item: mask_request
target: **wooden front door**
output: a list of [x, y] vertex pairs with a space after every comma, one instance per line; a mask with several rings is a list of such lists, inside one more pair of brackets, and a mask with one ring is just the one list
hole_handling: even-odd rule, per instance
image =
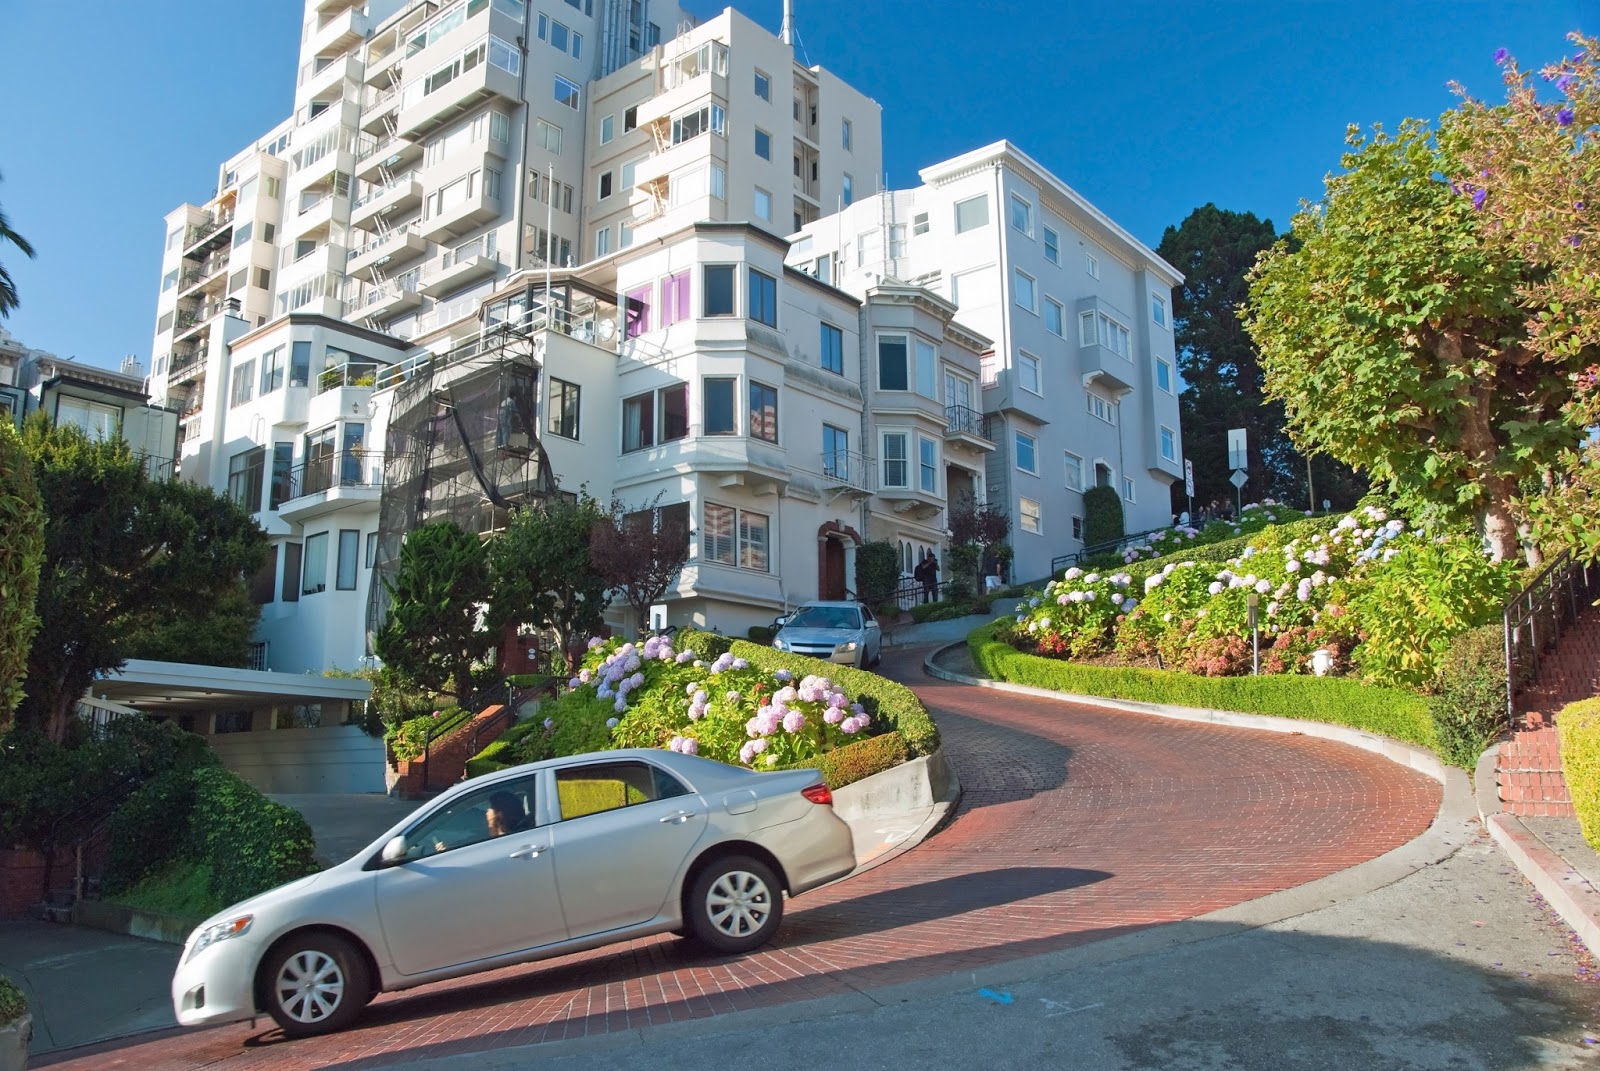
[[829, 538], [823, 541], [822, 566], [820, 573], [818, 598], [822, 600], [842, 600], [846, 598], [845, 553], [843, 544], [839, 539]]

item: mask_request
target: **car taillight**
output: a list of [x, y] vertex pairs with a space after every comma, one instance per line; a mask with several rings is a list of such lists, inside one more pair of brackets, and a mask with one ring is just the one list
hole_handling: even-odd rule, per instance
[[818, 784], [803, 789], [801, 793], [806, 799], [815, 804], [832, 806], [833, 798], [830, 789], [824, 784]]

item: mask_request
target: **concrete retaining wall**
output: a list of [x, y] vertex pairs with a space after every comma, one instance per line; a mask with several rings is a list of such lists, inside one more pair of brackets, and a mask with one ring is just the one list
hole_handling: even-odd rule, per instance
[[77, 924], [151, 940], [182, 945], [200, 920], [184, 918], [101, 901], [84, 900], [73, 904], [72, 921]]
[[941, 802], [952, 802], [959, 793], [959, 787], [941, 748], [928, 756], [917, 758], [839, 789], [833, 793], [835, 812], [845, 821], [902, 815]]
[[384, 791], [385, 756], [383, 739], [371, 736], [355, 725], [332, 726], [211, 735], [208, 740], [224, 764], [263, 793], [301, 793], [318, 792], [359, 793]]

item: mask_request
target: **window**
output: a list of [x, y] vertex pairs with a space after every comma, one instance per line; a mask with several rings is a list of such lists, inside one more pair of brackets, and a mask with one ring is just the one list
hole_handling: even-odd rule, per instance
[[937, 401], [937, 352], [936, 347], [918, 337], [915, 341], [916, 365], [916, 391], [923, 396]]
[[255, 285], [259, 288], [265, 290], [270, 290], [271, 274], [270, 269], [263, 267], [257, 268]]
[[291, 497], [291, 488], [293, 457], [293, 444], [285, 442], [273, 444], [272, 472], [268, 506], [273, 510], [278, 509], [282, 502]]
[[358, 530], [340, 530], [336, 564], [336, 590], [355, 590], [357, 576], [360, 533]]
[[580, 410], [581, 388], [576, 384], [552, 377], [550, 381], [547, 424], [547, 429], [550, 434], [576, 441], [580, 438]]
[[960, 234], [975, 229], [986, 226], [988, 222], [987, 195], [982, 195], [955, 203], [955, 215], [956, 233]]
[[623, 191], [631, 190], [636, 183], [636, 173], [638, 166], [648, 160], [648, 156], [644, 156], [623, 163], [620, 169], [620, 181]]
[[300, 597], [303, 550], [301, 543], [285, 543], [284, 548], [284, 570], [281, 591], [281, 602], [298, 602]]
[[596, 257], [608, 255], [611, 250], [611, 231], [608, 226], [597, 230], [595, 236], [595, 253]]
[[265, 450], [262, 446], [234, 454], [229, 461], [228, 498], [249, 512], [253, 513], [260, 510], [264, 480]]
[[673, 119], [672, 124], [672, 144], [677, 145], [710, 132], [719, 135], [725, 134], [725, 110], [719, 105], [712, 104], [700, 107]]
[[536, 123], [535, 142], [556, 156], [562, 152], [563, 131], [561, 127], [550, 123], [542, 119], [538, 119]]
[[1159, 388], [1168, 393], [1173, 393], [1172, 378], [1172, 371], [1170, 363], [1163, 359], [1158, 358], [1156, 362], [1156, 381]]
[[1085, 253], [1085, 270], [1088, 275], [1097, 279], [1099, 278], [1099, 264], [1098, 259], [1094, 254]]
[[1035, 394], [1043, 395], [1040, 380], [1040, 364], [1037, 357], [1024, 351], [1019, 351], [1017, 362], [1018, 383], [1021, 388]]
[[1176, 450], [1176, 439], [1174, 431], [1169, 427], [1161, 426], [1159, 430], [1161, 457], [1165, 460], [1176, 463], [1177, 459]]
[[1011, 227], [1027, 236], [1032, 237], [1033, 229], [1033, 206], [1030, 202], [1018, 195], [1013, 194], [1011, 200]]
[[1125, 358], [1131, 359], [1130, 333], [1126, 327], [1102, 312], [1087, 311], [1080, 314], [1080, 344], [1086, 346], [1098, 344]]
[[371, 532], [367, 534], [365, 552], [365, 567], [369, 569], [373, 568], [375, 564], [378, 542], [378, 532]]
[[631, 339], [651, 330], [651, 300], [654, 287], [650, 284], [626, 292], [624, 299], [624, 338]]
[[564, 78], [557, 75], [554, 79], [554, 98], [557, 103], [568, 107], [577, 110], [579, 106], [579, 99], [580, 87]]
[[632, 106], [624, 110], [623, 117], [623, 133], [629, 132], [637, 128], [637, 106]]
[[612, 195], [614, 186], [614, 173], [608, 169], [600, 174], [598, 182], [598, 199], [604, 199], [608, 198]]
[[165, 249], [170, 252], [173, 249], [177, 247], [184, 233], [184, 229], [180, 227], [168, 233]]
[[689, 271], [685, 271], [665, 277], [662, 281], [662, 327], [690, 319]]
[[163, 277], [161, 289], [163, 293], [172, 290], [177, 286], [179, 274], [178, 270], [174, 269]]
[[275, 225], [269, 222], [264, 222], [263, 227], [262, 240], [269, 243], [273, 241], [275, 236]]
[[687, 384], [678, 384], [626, 399], [623, 403], [623, 452], [629, 452], [684, 438], [687, 434]]
[[853, 176], [846, 172], [842, 177], [842, 205], [847, 207], [853, 203]]
[[736, 382], [734, 378], [706, 378], [703, 382], [703, 434], [710, 436], [738, 434], [734, 397]]
[[761, 99], [770, 103], [770, 78], [764, 73], [758, 70], [754, 74], [754, 94]]
[[771, 134], [758, 128], [754, 132], [754, 146], [756, 155], [760, 158], [771, 161]]
[[889, 245], [888, 254], [891, 259], [897, 259], [905, 256], [906, 231], [905, 224], [891, 224], [889, 230]]
[[700, 546], [700, 558], [704, 561], [732, 566], [736, 563], [733, 537], [736, 521], [736, 510], [730, 507], [706, 503], [703, 508], [703, 517]]
[[1135, 494], [1135, 485], [1134, 480], [1130, 477], [1124, 477], [1122, 481], [1122, 496], [1125, 501], [1132, 503], [1136, 501]]
[[853, 126], [851, 120], [846, 118], [842, 120], [842, 147], [848, 151], [853, 149]]
[[1019, 500], [1019, 526], [1023, 531], [1035, 534], [1042, 534], [1042, 528], [1041, 507], [1039, 502], [1022, 496]]
[[261, 357], [261, 368], [258, 394], [264, 396], [282, 387], [284, 379], [285, 347], [279, 345]]
[[713, 164], [710, 169], [710, 193], [713, 198], [726, 200], [726, 170], [719, 165]]
[[308, 341], [297, 341], [292, 343], [289, 376], [289, 386], [307, 386], [309, 379], [310, 356], [312, 344]]
[[824, 322], [821, 326], [821, 368], [839, 375], [844, 375], [843, 352], [843, 334], [842, 329]]
[[706, 265], [703, 270], [703, 318], [735, 316], [734, 265]]
[[749, 437], [774, 443], [778, 442], [778, 396], [776, 388], [753, 381], [749, 383]]
[[1046, 296], [1045, 301], [1045, 327], [1053, 334], [1064, 337], [1064, 308], [1060, 303]]
[[307, 537], [305, 544], [301, 582], [301, 594], [313, 594], [325, 591], [328, 547], [328, 532], [323, 532]]
[[229, 294], [234, 293], [242, 289], [246, 286], [249, 274], [249, 270], [246, 268], [233, 273], [229, 276], [227, 288]]
[[777, 327], [776, 286], [776, 279], [751, 267], [748, 272], [749, 282], [749, 318], [770, 327]]
[[758, 187], [754, 189], [754, 214], [757, 219], [770, 222], [772, 218], [772, 198], [770, 192]]
[[837, 479], [847, 479], [851, 477], [849, 453], [849, 435], [847, 431], [824, 423], [823, 428], [823, 475]]
[[1043, 227], [1045, 257], [1048, 261], [1059, 266], [1059, 238], [1056, 232], [1048, 227]]
[[614, 139], [615, 115], [608, 115], [601, 118], [600, 129], [600, 142], [602, 145], [610, 143]]
[[230, 406], [237, 406], [248, 402], [253, 398], [255, 364], [254, 360], [244, 362], [233, 370], [230, 399]]
[[738, 516], [739, 567], [762, 572], [769, 572], [769, 518], [765, 515], [740, 509]]
[[674, 777], [654, 766], [641, 762], [617, 762], [564, 768], [556, 773], [562, 820], [569, 820], [587, 815], [684, 795], [689, 790]]
[[171, 329], [173, 325], [175, 317], [174, 311], [169, 310], [160, 317], [158, 321], [158, 332], [165, 332]]
[[882, 471], [882, 482], [884, 487], [903, 488], [909, 487], [908, 458], [908, 432], [884, 432], [881, 439], [883, 464]]
[[1083, 491], [1083, 459], [1079, 456], [1065, 451], [1064, 456], [1064, 477], [1065, 487], [1070, 490]]
[[885, 335], [878, 338], [878, 389], [882, 391], [905, 391], [909, 389], [908, 354], [908, 341], [905, 335]]
[[929, 214], [925, 212], [913, 215], [912, 232], [914, 236], [926, 234], [929, 229]]
[[263, 187], [263, 196], [274, 199], [278, 199], [280, 194], [280, 179], [268, 176], [264, 178]]
[[1109, 402], [1097, 395], [1091, 392], [1086, 394], [1087, 409], [1090, 414], [1110, 424], [1115, 424], [1116, 408], [1114, 403]]
[[1075, 515], [1071, 517], [1071, 533], [1074, 540], [1081, 542], [1083, 538], [1083, 517]]
[[[479, 844], [499, 835], [489, 826], [488, 815], [493, 811], [496, 823], [504, 833], [519, 832], [530, 828], [535, 794], [536, 776], [529, 776], [510, 781], [505, 781], [461, 797], [451, 804], [433, 812], [425, 821], [405, 834], [407, 859], [418, 859]], [[582, 798], [592, 798], [586, 792]]]
[[1168, 327], [1167, 308], [1166, 299], [1159, 295], [1151, 294], [1151, 315], [1153, 322], [1162, 327]]
[[252, 223], [246, 223], [235, 231], [233, 239], [233, 247], [237, 248], [249, 242], [252, 235]]
[[1037, 312], [1037, 296], [1035, 279], [1019, 269], [1014, 269], [1014, 300], [1018, 306], [1032, 312]]
[[938, 491], [938, 461], [939, 453], [937, 445], [934, 441], [922, 436], [918, 436], [919, 460], [919, 489], [926, 493], [936, 495]]
[[1020, 471], [1034, 475], [1038, 474], [1037, 465], [1036, 442], [1035, 437], [1020, 431], [1014, 431], [1014, 440], [1016, 455], [1016, 467]]

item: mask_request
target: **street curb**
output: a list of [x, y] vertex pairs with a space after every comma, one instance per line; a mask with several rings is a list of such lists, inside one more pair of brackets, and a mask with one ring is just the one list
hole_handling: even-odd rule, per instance
[[1499, 747], [1498, 743], [1481, 755], [1474, 775], [1478, 785], [1476, 803], [1481, 819], [1493, 839], [1546, 901], [1578, 936], [1591, 953], [1600, 954], [1600, 893], [1531, 831], [1518, 817], [1504, 812], [1497, 792], [1495, 771]]

